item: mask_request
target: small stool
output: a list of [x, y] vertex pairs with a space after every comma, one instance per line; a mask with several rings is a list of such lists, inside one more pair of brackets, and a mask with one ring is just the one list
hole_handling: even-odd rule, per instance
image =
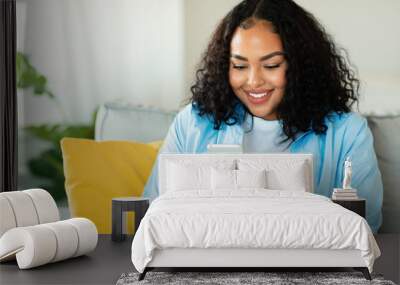
[[141, 197], [121, 197], [117, 198], [112, 198], [112, 241], [121, 241], [125, 240], [125, 235], [123, 232], [124, 226], [124, 220], [123, 218], [124, 212], [128, 212], [131, 211], [135, 212], [135, 223], [134, 234], [137, 229], [149, 206], [149, 199]]

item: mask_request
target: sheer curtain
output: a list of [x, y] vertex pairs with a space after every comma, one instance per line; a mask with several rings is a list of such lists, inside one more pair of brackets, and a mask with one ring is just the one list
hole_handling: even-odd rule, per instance
[[13, 191], [17, 190], [17, 125], [17, 108], [16, 85], [15, 56], [16, 58], [16, 5], [15, 0], [4, 0], [0, 2], [0, 192], [7, 191]]

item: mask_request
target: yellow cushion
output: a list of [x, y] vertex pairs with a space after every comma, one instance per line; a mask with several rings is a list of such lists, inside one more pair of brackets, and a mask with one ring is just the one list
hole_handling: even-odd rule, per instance
[[[155, 142], [147, 144], [129, 141], [95, 141], [86, 139], [64, 138], [61, 142], [63, 157], [65, 180], [65, 185], [70, 211], [72, 217], [85, 217], [93, 221], [96, 225], [99, 233], [104, 234], [111, 234], [111, 202], [113, 197], [141, 196], [143, 192], [144, 186], [150, 174], [162, 141]], [[128, 215], [128, 233], [132, 233], [132, 228], [133, 214]]]

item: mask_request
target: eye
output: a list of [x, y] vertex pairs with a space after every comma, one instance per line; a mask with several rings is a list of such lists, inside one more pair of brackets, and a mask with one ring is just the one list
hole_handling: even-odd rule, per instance
[[269, 69], [274, 69], [280, 67], [280, 64], [276, 64], [278, 65], [265, 65], [264, 68]]
[[246, 68], [248, 67], [245, 65], [237, 65], [233, 64], [232, 67], [235, 69], [242, 70]]

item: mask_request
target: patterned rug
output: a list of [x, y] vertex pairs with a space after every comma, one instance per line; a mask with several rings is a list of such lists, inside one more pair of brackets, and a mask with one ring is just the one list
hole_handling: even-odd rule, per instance
[[363, 284], [396, 285], [392, 281], [384, 280], [382, 276], [372, 274], [373, 281], [366, 280], [361, 272], [151, 272], [147, 273], [144, 280], [138, 281], [139, 273], [130, 273], [122, 274], [116, 284], [119, 285], [154, 284], [161, 285], [168, 284], [175, 285], [198, 284], [229, 285], [264, 284], [273, 285], [282, 284], [286, 285], [299, 284], [325, 284], [332, 285]]

